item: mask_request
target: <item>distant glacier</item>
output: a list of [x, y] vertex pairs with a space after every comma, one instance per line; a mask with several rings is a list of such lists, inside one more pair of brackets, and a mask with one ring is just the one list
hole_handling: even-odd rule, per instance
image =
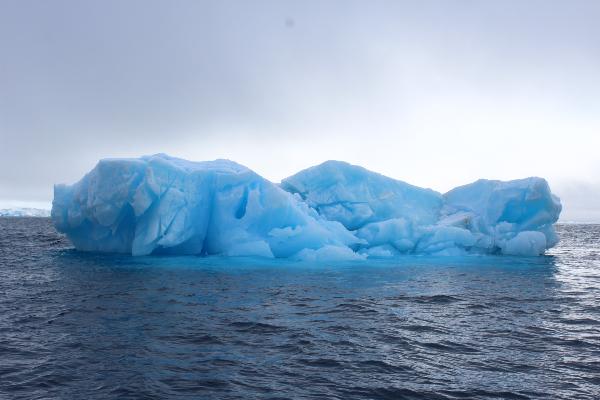
[[553, 227], [560, 214], [562, 205], [543, 178], [532, 177], [513, 181], [480, 180], [442, 194], [430, 189], [425, 189], [340, 161], [331, 161], [309, 168], [283, 180], [278, 186], [244, 166], [228, 160], [193, 162], [161, 154], [134, 159], [103, 159], [75, 185], [55, 185], [52, 218], [55, 228], [68, 236], [78, 250], [126, 253], [134, 255], [173, 254], [274, 257], [313, 261], [396, 257], [406, 254], [425, 254], [447, 256], [474, 254], [540, 255], [559, 241]]
[[50, 217], [50, 210], [46, 209], [33, 208], [25, 207], [18, 207], [16, 208], [10, 208], [0, 209], [0, 217]]

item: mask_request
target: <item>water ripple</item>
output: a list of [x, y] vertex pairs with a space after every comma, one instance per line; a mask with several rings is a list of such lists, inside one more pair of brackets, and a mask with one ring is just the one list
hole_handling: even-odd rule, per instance
[[248, 399], [597, 399], [600, 392], [600, 237], [599, 225], [559, 225], [560, 245], [544, 258], [492, 257], [443, 258], [407, 256], [392, 263], [380, 261], [350, 265], [301, 266], [265, 260], [246, 260], [243, 265], [227, 259], [188, 257], [138, 257], [78, 253], [45, 219], [0, 218], [0, 399], [84, 398], [89, 399], [160, 399], [167, 398]]

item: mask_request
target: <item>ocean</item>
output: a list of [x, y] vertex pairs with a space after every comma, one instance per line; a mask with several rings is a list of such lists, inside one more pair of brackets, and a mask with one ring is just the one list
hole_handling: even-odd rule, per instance
[[397, 260], [315, 265], [288, 261], [189, 257], [137, 257], [76, 252], [64, 237], [57, 234], [48, 218], [0, 218], [0, 399], [480, 399], [600, 399], [600, 225], [557, 225], [561, 243], [542, 257], [471, 256], [462, 258], [407, 256]]

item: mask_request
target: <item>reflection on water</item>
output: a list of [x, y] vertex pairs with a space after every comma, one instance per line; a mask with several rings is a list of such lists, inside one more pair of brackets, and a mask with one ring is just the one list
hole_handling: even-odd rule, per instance
[[488, 257], [447, 258], [407, 257], [394, 261], [319, 266], [269, 260], [184, 257], [133, 257], [79, 253], [53, 231], [48, 220], [0, 219], [0, 262], [3, 278], [0, 283], [0, 393], [11, 398], [340, 398], [419, 398], [430, 399], [481, 398], [594, 398], [600, 387], [600, 225], [559, 225], [562, 243], [547, 256], [535, 258]]

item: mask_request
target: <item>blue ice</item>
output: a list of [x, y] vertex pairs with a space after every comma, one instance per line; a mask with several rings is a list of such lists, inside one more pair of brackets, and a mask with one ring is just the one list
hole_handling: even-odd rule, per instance
[[540, 255], [558, 242], [553, 226], [561, 211], [560, 200], [552, 194], [546, 181], [541, 178], [529, 178], [505, 182], [482, 180], [456, 188], [445, 194], [411, 185], [344, 162], [328, 161], [284, 179], [280, 185], [271, 182], [245, 167], [229, 160], [193, 162], [158, 154], [137, 159], [103, 159], [75, 185], [55, 185], [52, 217], [55, 227], [67, 235], [78, 250], [126, 253], [134, 255], [174, 254], [269, 257], [315, 261], [397, 257], [403, 254], [457, 255], [474, 254]]

